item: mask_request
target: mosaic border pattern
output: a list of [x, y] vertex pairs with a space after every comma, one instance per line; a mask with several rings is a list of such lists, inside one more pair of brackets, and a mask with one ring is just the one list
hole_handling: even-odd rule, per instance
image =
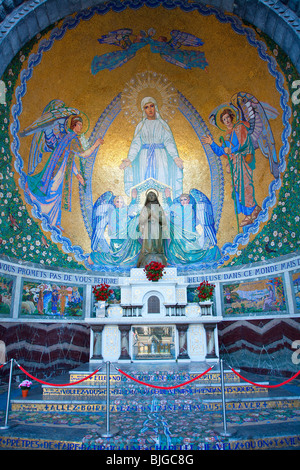
[[44, 439], [34, 439], [14, 437], [0, 437], [0, 449], [37, 450], [90, 450], [136, 450], [150, 450], [154, 451], [169, 450], [182, 450], [186, 451], [193, 450], [267, 450], [291, 447], [300, 447], [300, 435], [290, 435], [288, 436], [271, 437], [241, 440], [220, 441], [216, 443], [202, 443], [198, 446], [188, 445], [172, 445], [168, 447], [152, 446], [147, 447], [135, 445], [131, 446], [120, 446], [112, 444], [101, 445], [93, 444], [89, 445], [81, 442], [71, 441], [64, 441]]

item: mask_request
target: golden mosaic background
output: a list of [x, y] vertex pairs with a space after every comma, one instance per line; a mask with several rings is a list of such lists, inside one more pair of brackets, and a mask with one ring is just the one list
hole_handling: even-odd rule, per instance
[[[208, 117], [211, 111], [220, 104], [229, 101], [232, 95], [239, 91], [246, 91], [277, 109], [280, 115], [270, 122], [276, 142], [277, 154], [280, 148], [283, 127], [281, 118], [280, 97], [275, 84], [275, 80], [268, 71], [267, 63], [261, 60], [255, 47], [250, 46], [245, 36], [236, 34], [229, 24], [222, 24], [213, 16], [203, 17], [197, 12], [183, 13], [177, 10], [167, 11], [161, 7], [154, 9], [143, 7], [137, 11], [127, 10], [117, 13], [111, 11], [104, 15], [95, 15], [88, 21], [83, 21], [73, 30], [68, 30], [62, 40], [55, 41], [51, 49], [43, 54], [41, 64], [34, 68], [33, 76], [28, 82], [27, 91], [22, 101], [23, 111], [20, 117], [21, 131], [40, 116], [45, 106], [53, 99], [61, 99], [69, 106], [74, 107], [86, 113], [90, 120], [90, 128], [86, 135], [88, 137], [100, 115], [117, 94], [121, 92], [128, 81], [138, 73], [149, 71], [164, 75], [190, 102], [197, 110], [208, 126], [216, 141], [223, 133], [209, 124]], [[149, 46], [139, 50], [135, 57], [124, 65], [112, 71], [104, 70], [93, 76], [90, 69], [93, 56], [116, 50], [114, 46], [99, 44], [97, 38], [113, 30], [125, 27], [132, 28], [134, 33], [154, 27], [157, 37], [161, 35], [170, 37], [170, 30], [177, 29], [188, 32], [201, 38], [205, 43], [199, 50], [204, 52], [209, 65], [206, 70], [197, 69], [186, 70], [168, 63], [157, 54], [151, 53]], [[124, 195], [123, 170], [119, 169], [120, 162], [126, 157], [135, 127], [120, 113], [107, 132], [104, 145], [98, 151], [93, 174], [93, 201], [106, 190], [111, 190], [116, 194]], [[192, 188], [198, 188], [210, 198], [210, 172], [204, 151], [193, 129], [180, 112], [176, 111], [175, 115], [169, 122], [181, 157], [184, 161], [184, 191], [188, 192]], [[72, 213], [62, 212], [62, 226], [65, 230], [64, 235], [71, 240], [73, 245], [80, 245], [86, 253], [90, 253], [90, 243], [81, 214], [78, 191], [78, 184], [76, 179], [73, 184]], [[226, 242], [231, 242], [236, 234], [236, 225], [231, 190], [230, 177], [223, 162], [225, 195], [222, 216], [217, 236], [219, 248]], [[254, 179], [257, 201], [260, 206], [267, 195], [269, 185], [273, 178], [269, 170], [269, 163], [257, 149]], [[27, 167], [31, 136], [21, 139], [20, 153]], [[146, 90], [145, 96], [151, 92], [160, 104], [160, 98], [151, 90]], [[35, 43], [32, 53], [37, 51], [39, 43]], [[25, 59], [23, 69], [28, 65]], [[16, 184], [19, 177], [15, 174]], [[38, 168], [42, 169], [43, 161]]]

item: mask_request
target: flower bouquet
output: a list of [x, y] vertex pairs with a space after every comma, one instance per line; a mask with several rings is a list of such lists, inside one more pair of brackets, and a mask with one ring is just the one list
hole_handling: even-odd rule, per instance
[[108, 284], [102, 284], [94, 286], [93, 287], [93, 293], [95, 297], [97, 303], [96, 304], [96, 317], [105, 317], [106, 313], [106, 302], [110, 296], [113, 292], [113, 291]]
[[93, 286], [93, 293], [97, 301], [107, 301], [110, 296], [113, 292], [113, 291], [108, 284], [101, 284], [99, 285]]
[[28, 380], [24, 380], [23, 383], [22, 381], [18, 387], [21, 389], [22, 393], [22, 396], [25, 397], [26, 397], [30, 388], [32, 384], [32, 382]]
[[197, 288], [198, 294], [199, 302], [211, 301], [213, 297], [213, 296], [215, 285], [211, 284], [204, 280], [200, 284]]
[[157, 281], [163, 277], [165, 265], [159, 262], [152, 261], [146, 265], [144, 269], [146, 276], [149, 281]]

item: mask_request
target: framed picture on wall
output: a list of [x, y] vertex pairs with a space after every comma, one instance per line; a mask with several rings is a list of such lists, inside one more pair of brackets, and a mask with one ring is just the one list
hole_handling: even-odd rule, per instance
[[55, 320], [59, 318], [80, 318], [83, 316], [84, 308], [84, 287], [77, 285], [68, 285], [55, 283], [24, 280], [23, 283], [22, 296], [20, 308], [20, 316], [46, 317], [49, 318], [55, 317]]
[[9, 316], [11, 312], [12, 301], [13, 293], [14, 281], [13, 277], [1, 274], [0, 277], [0, 316]]
[[284, 283], [282, 277], [278, 276], [272, 277], [243, 282], [223, 284], [223, 294], [224, 316], [249, 315], [264, 315], [270, 313], [286, 313], [287, 310]]

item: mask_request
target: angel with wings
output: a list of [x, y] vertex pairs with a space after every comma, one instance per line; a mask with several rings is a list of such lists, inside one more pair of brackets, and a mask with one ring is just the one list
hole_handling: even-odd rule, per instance
[[165, 210], [169, 221], [170, 229], [170, 241], [166, 249], [166, 254], [169, 262], [176, 264], [184, 264], [188, 262], [211, 261], [217, 261], [220, 257], [220, 252], [217, 245], [217, 241], [213, 210], [212, 205], [209, 199], [204, 193], [197, 189], [193, 188], [189, 193], [183, 193], [172, 201], [169, 188], [165, 190], [168, 208]]
[[102, 37], [97, 40], [101, 44], [107, 44], [120, 47], [120, 50], [110, 52], [103, 54], [100, 56], [94, 56], [91, 66], [91, 71], [93, 75], [97, 74], [101, 70], [107, 69], [110, 71], [121, 66], [133, 58], [138, 50], [145, 47], [146, 43], [141, 35], [136, 36], [133, 40], [129, 37], [133, 35], [132, 29], [124, 28], [109, 32], [107, 35], [100, 36]]
[[[31, 144], [25, 188], [26, 192], [30, 199], [31, 204], [38, 203], [41, 212], [47, 216], [49, 224], [62, 230], [61, 225], [61, 209], [71, 211], [72, 182], [74, 174], [81, 185], [85, 184], [83, 177], [75, 162], [75, 156], [79, 161], [79, 169], [81, 165], [81, 159], [89, 157], [104, 141], [100, 138], [89, 148], [84, 151], [79, 137], [82, 133], [83, 120], [76, 109], [67, 107], [61, 100], [52, 100], [43, 111], [42, 116], [20, 134], [22, 137], [33, 135]], [[34, 174], [36, 168], [42, 160], [44, 155], [50, 153], [48, 160], [41, 171]]]
[[142, 48], [150, 44], [151, 53], [159, 53], [162, 59], [177, 66], [187, 69], [194, 67], [205, 69], [208, 64], [203, 53], [195, 50], [180, 49], [184, 46], [187, 47], [198, 47], [204, 44], [201, 39], [192, 34], [177, 30], [171, 30], [171, 38], [169, 41], [165, 36], [161, 36], [157, 39], [153, 38], [156, 33], [155, 29], [151, 28], [146, 32], [141, 30], [137, 35], [133, 35], [133, 30], [128, 28], [122, 28], [108, 33], [102, 36], [97, 40], [101, 44], [106, 44], [116, 46], [120, 48], [120, 50], [109, 52], [99, 56], [94, 56], [91, 66], [91, 71], [93, 75], [104, 69], [112, 70], [124, 64], [135, 57], [136, 53]]
[[91, 253], [88, 259], [89, 266], [96, 265], [119, 265], [136, 266], [137, 258], [141, 248], [141, 243], [138, 239], [138, 210], [136, 202], [137, 192], [134, 188], [131, 194], [132, 198], [129, 205], [127, 206], [122, 196], [116, 196], [110, 191], [103, 193], [96, 201], [93, 206], [92, 221]]
[[[210, 115], [209, 122], [223, 131], [226, 126], [226, 138], [220, 137], [221, 146], [215, 143], [209, 134], [201, 139], [203, 144], [210, 145], [212, 150], [219, 156], [228, 158], [233, 193], [232, 193], [237, 221], [238, 229], [253, 223], [261, 211], [261, 207], [257, 204], [253, 179], [253, 173], [256, 167], [255, 152], [258, 147], [264, 156], [269, 160], [270, 170], [276, 179], [279, 175], [279, 163], [276, 153], [274, 137], [268, 119], [274, 119], [278, 116], [278, 112], [268, 104], [259, 102], [253, 95], [243, 92], [238, 92], [231, 99], [230, 103], [218, 106]], [[241, 212], [244, 217], [239, 223], [238, 216]]]
[[201, 39], [192, 34], [177, 30], [171, 30], [171, 39], [168, 41], [166, 37], [161, 36], [156, 40], [150, 40], [151, 52], [155, 53], [159, 53], [162, 59], [172, 64], [185, 69], [198, 68], [205, 69], [208, 65], [204, 52], [194, 50], [182, 49], [182, 46], [189, 47], [198, 47], [203, 45], [204, 43]]

